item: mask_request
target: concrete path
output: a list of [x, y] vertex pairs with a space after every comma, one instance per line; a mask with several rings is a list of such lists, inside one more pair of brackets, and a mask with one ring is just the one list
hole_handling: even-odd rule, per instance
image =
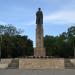
[[75, 70], [73, 69], [74, 70], [70, 69], [60, 70], [24, 70], [12, 69], [7, 69], [5, 70], [0, 70], [0, 75], [75, 75]]

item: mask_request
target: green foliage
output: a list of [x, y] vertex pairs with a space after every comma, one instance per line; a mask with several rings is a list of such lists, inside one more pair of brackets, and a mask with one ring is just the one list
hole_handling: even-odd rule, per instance
[[18, 35], [23, 32], [21, 31], [23, 30], [19, 29], [17, 31], [17, 28], [10, 24], [6, 25], [0, 25], [0, 35], [5, 34], [11, 36]]
[[73, 26], [67, 29], [69, 30], [66, 32], [64, 32], [58, 36], [53, 37], [55, 36], [46, 35], [44, 38], [44, 43], [45, 41], [44, 45], [46, 49], [46, 54], [47, 56], [60, 57], [66, 57], [64, 58], [69, 57], [73, 57], [74, 56], [75, 42], [75, 26]]
[[[1, 29], [0, 27], [1, 34], [0, 39], [2, 36], [2, 43], [0, 40], [1, 52], [1, 56], [2, 58], [15, 57], [22, 57], [29, 56], [33, 55], [33, 44], [32, 40], [28, 39], [28, 37], [26, 36], [19, 35], [21, 32], [20, 31], [16, 29], [17, 28], [11, 25], [7, 25], [7, 26], [0, 25]], [[4, 34], [1, 33], [4, 32]]]
[[[28, 38], [28, 37], [24, 35], [25, 36], [20, 35], [21, 32], [22, 34], [22, 30], [19, 30], [15, 27], [11, 25], [7, 25], [3, 26], [5, 25], [0, 25], [0, 42], [1, 54], [2, 58], [15, 57], [19, 57], [32, 56], [34, 52], [33, 51], [33, 41], [29, 39]], [[68, 57], [72, 57], [74, 56], [75, 44], [75, 26], [71, 26], [73, 27], [68, 28], [67, 32], [64, 32], [58, 36], [54, 36], [46, 35], [44, 38], [44, 46], [46, 49], [46, 55], [48, 56], [59, 57], [63, 57], [67, 58]]]

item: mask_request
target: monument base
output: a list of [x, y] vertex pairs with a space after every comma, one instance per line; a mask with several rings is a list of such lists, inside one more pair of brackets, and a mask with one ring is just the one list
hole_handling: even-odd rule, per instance
[[55, 59], [39, 59], [35, 58], [37, 59], [19, 59], [19, 69], [64, 69], [64, 59], [60, 59], [62, 58], [58, 59], [54, 58]]
[[45, 52], [45, 48], [34, 48], [34, 56], [37, 57], [45, 57], [46, 56]]

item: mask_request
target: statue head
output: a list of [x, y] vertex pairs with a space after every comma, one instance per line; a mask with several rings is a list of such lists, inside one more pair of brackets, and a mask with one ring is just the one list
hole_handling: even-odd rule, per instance
[[38, 8], [39, 11], [41, 11], [41, 8]]

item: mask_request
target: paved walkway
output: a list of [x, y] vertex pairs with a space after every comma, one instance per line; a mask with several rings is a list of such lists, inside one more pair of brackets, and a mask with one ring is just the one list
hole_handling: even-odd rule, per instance
[[74, 70], [70, 69], [60, 70], [24, 70], [12, 69], [8, 69], [6, 70], [0, 70], [0, 75], [75, 75], [75, 70], [73, 69]]

